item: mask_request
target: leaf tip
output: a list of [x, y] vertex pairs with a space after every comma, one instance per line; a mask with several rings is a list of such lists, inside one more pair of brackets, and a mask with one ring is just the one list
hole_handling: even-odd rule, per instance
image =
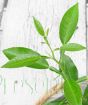
[[35, 21], [36, 19], [34, 16], [32, 17], [33, 19], [35, 25]]
[[1, 67], [1, 68], [5, 68], [3, 64]]
[[82, 49], [84, 50], [87, 49], [84, 45]]

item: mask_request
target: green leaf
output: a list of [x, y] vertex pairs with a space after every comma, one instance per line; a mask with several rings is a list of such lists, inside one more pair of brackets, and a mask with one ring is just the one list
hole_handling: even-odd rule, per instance
[[62, 72], [54, 67], [50, 66], [49, 69], [54, 72], [58, 74], [62, 74], [60, 73]]
[[67, 11], [63, 17], [60, 24], [60, 28], [59, 32], [60, 36], [60, 41], [61, 39], [62, 44], [65, 44], [69, 41], [73, 34], [76, 29], [78, 21], [78, 15], [79, 15], [78, 11], [79, 13], [78, 8], [78, 3], [76, 4]]
[[39, 60], [41, 56], [36, 55], [38, 56], [31, 56], [28, 54], [23, 54], [25, 55], [21, 55], [17, 56], [11, 60], [6, 63], [6, 64], [1, 67], [6, 68], [15, 68], [28, 66], [30, 63], [30, 65], [34, 63], [35, 61]]
[[54, 51], [56, 51], [60, 50], [60, 48], [55, 48]]
[[[22, 47], [14, 47], [6, 49], [3, 51], [3, 52], [8, 59], [10, 60], [16, 57], [17, 56], [23, 55], [22, 56], [26, 54], [30, 55], [31, 57], [36, 56], [40, 56], [40, 54], [36, 52], [31, 49]], [[49, 66], [47, 61], [46, 60], [46, 59], [41, 57], [41, 58], [32, 64], [28, 64], [27, 67], [29, 67], [39, 69], [47, 69]]]
[[70, 80], [76, 80], [74, 81], [78, 80], [78, 71], [74, 63], [70, 57], [66, 55], [63, 55], [61, 58], [60, 63], [60, 67], [64, 74], [65, 74], [66, 78], [68, 78]]
[[26, 67], [29, 67], [39, 69], [48, 69], [49, 67], [48, 62], [43, 58], [41, 58], [35, 62], [31, 65], [30, 64]]
[[64, 84], [64, 92], [65, 96], [67, 99], [69, 104], [72, 105], [82, 105], [82, 95], [80, 87], [75, 81], [71, 80], [66, 80]]
[[60, 49], [67, 51], [78, 51], [86, 49], [85, 48], [85, 47], [79, 44], [74, 43], [70, 43], [68, 44], [64, 44]]
[[33, 16], [34, 24], [38, 33], [43, 36], [45, 35], [43, 27], [41, 23], [34, 17]]
[[87, 86], [84, 93], [83, 98], [82, 104], [83, 103], [82, 105], [88, 105], [88, 84]]
[[8, 48], [3, 50], [3, 52], [8, 59], [10, 60], [19, 55], [28, 54], [31, 56], [34, 56], [41, 55], [39, 54], [35, 51], [34, 51], [31, 49], [23, 47], [11, 47], [13, 48]]
[[77, 81], [77, 83], [88, 81], [88, 76], [84, 76], [80, 77]]
[[47, 102], [43, 105], [67, 105], [67, 102], [65, 98], [63, 97], [64, 98], [57, 99], [53, 101]]

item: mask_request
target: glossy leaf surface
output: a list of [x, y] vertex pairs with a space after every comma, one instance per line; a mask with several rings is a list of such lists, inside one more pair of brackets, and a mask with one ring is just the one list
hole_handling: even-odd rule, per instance
[[61, 68], [67, 79], [68, 78], [70, 80], [77, 80], [78, 78], [78, 72], [77, 68], [72, 60], [69, 56], [65, 55], [64, 54], [61, 58], [60, 63]]
[[86, 49], [85, 48], [85, 47], [79, 44], [73, 43], [68, 43], [70, 44], [66, 44], [61, 47], [61, 49], [65, 50], [66, 51], [78, 51]]
[[88, 105], [88, 84], [84, 92], [83, 99], [83, 104], [81, 105]]
[[[22, 47], [13, 47], [11, 48], [5, 49], [3, 52], [9, 60], [13, 59], [14, 57], [22, 55], [27, 54], [31, 57], [36, 56], [40, 56], [40, 54], [36, 52], [31, 49]], [[32, 68], [41, 69], [47, 69], [49, 67], [48, 62], [44, 59], [46, 58], [41, 58], [32, 64], [28, 64], [27, 66]]]
[[34, 17], [33, 16], [34, 24], [35, 26], [37, 31], [40, 35], [44, 36], [45, 32], [44, 34], [44, 30], [42, 25], [39, 20], [38, 20]]
[[72, 105], [82, 105], [82, 95], [80, 87], [77, 83], [78, 82], [76, 82], [72, 80], [66, 80], [64, 84], [64, 92], [65, 96], [67, 99], [69, 104]]
[[78, 21], [78, 13], [79, 15], [78, 10], [78, 3], [76, 4], [68, 10], [67, 11], [63, 17], [60, 24], [60, 28], [59, 32], [60, 36], [60, 41], [61, 39], [62, 44], [65, 44], [69, 41], [73, 34], [76, 29]]
[[11, 60], [6, 63], [6, 64], [1, 67], [6, 68], [11, 68], [24, 67], [30, 64], [31, 65], [32, 64], [39, 59], [40, 59], [41, 56], [32, 56], [32, 57], [28, 54], [23, 54], [25, 55], [21, 55], [17, 56]]

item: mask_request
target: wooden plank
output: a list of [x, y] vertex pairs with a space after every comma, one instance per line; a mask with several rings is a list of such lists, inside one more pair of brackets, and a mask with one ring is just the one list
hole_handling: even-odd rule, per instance
[[[1, 51], [5, 48], [16, 46], [20, 46], [29, 47], [40, 52], [41, 53], [45, 54], [49, 53], [48, 48], [44, 45], [40, 44], [43, 40], [38, 34], [34, 28], [32, 16], [34, 16], [38, 18], [42, 23], [44, 25], [45, 29], [48, 27], [50, 28], [50, 32], [49, 36], [50, 42], [51, 43], [53, 48], [55, 48], [59, 45], [61, 45], [60, 41], [58, 38], [58, 26], [60, 23], [62, 17], [66, 10], [72, 5], [77, 1], [75, 0], [73, 1], [71, 0], [25, 0], [9, 0], [8, 3], [8, 5], [6, 13], [4, 13], [3, 22], [3, 33], [1, 41]], [[1, 90], [4, 90], [4, 93], [6, 93], [6, 96], [3, 95], [3, 91], [1, 91], [0, 98], [0, 104], [3, 104], [1, 103], [6, 102], [6, 105], [12, 105], [13, 103], [16, 105], [24, 105], [30, 103], [30, 105], [34, 105], [34, 104], [39, 97], [48, 89], [53, 85], [61, 81], [58, 79], [54, 79], [58, 76], [49, 71], [48, 70], [44, 71], [39, 70], [39, 71], [28, 68], [21, 68], [19, 69], [1, 69], [1, 74], [3, 81], [1, 85]], [[84, 0], [80, 0], [79, 2], [80, 14], [79, 22], [78, 27], [79, 27], [71, 41], [78, 42], [85, 45], [86, 44], [85, 25], [85, 2]], [[86, 74], [86, 53], [84, 52], [80, 52], [76, 53], [67, 53], [71, 56], [72, 56], [74, 61], [78, 67], [81, 76], [82, 75]], [[2, 65], [7, 59], [3, 56], [2, 52], [1, 52], [0, 57], [0, 65]], [[57, 52], [56, 55], [58, 58], [59, 60], [59, 55]], [[12, 87], [15, 87], [15, 95], [13, 95], [14, 92], [14, 88]], [[53, 63], [50, 64], [55, 66], [57, 65]], [[21, 100], [19, 100], [19, 97], [21, 97]], [[5, 82], [4, 80], [6, 80], [7, 84]], [[5, 86], [6, 84], [6, 89], [5, 90]], [[16, 82], [17, 80], [18, 82], [18, 83]]]
[[[86, 37], [87, 35], [86, 40], [86, 45], [88, 48], [88, 0], [86, 0], [85, 15], [86, 15], [85, 18], [86, 31]], [[86, 61], [87, 73], [88, 75], [88, 50], [87, 48], [86, 55]]]

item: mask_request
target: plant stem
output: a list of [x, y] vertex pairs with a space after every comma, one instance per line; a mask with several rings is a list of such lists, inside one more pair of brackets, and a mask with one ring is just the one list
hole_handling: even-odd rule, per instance
[[45, 35], [44, 39], [46, 43], [51, 51], [53, 58], [54, 56], [55, 58], [54, 53], [52, 49], [46, 36]]
[[51, 60], [52, 58], [58, 65], [59, 63], [60, 62], [56, 59], [53, 51], [48, 40], [46, 36], [44, 36], [44, 39], [50, 50], [52, 54]]
[[61, 71], [51, 66], [50, 65], [49, 69], [54, 72], [60, 75], [61, 75]]
[[[42, 96], [38, 102], [37, 101], [36, 105], [42, 105], [50, 98], [58, 92], [63, 88], [63, 83], [59, 84], [58, 84], [51, 88], [49, 91], [44, 94], [44, 96]], [[53, 51], [48, 40], [46, 36], [44, 36], [45, 43], [47, 44], [52, 54], [52, 56], [50, 58], [54, 60], [58, 65], [59, 63], [60, 62], [56, 59]], [[54, 68], [50, 67], [49, 69], [52, 71], [56, 72], [56, 73], [60, 74], [60, 71], [59, 71]]]
[[[59, 84], [58, 84], [53, 87], [40, 98], [40, 101], [39, 99], [37, 103], [35, 104], [37, 105], [42, 105], [49, 99], [63, 88], [63, 83]], [[60, 62], [56, 59], [53, 51], [48, 40], [46, 36], [44, 36], [45, 43], [47, 44], [52, 54], [52, 56], [50, 58], [54, 60], [58, 65], [59, 63]], [[49, 67], [51, 68], [48, 68], [52, 71], [56, 72], [56, 73], [60, 74], [60, 71], [56, 70], [56, 68]]]

